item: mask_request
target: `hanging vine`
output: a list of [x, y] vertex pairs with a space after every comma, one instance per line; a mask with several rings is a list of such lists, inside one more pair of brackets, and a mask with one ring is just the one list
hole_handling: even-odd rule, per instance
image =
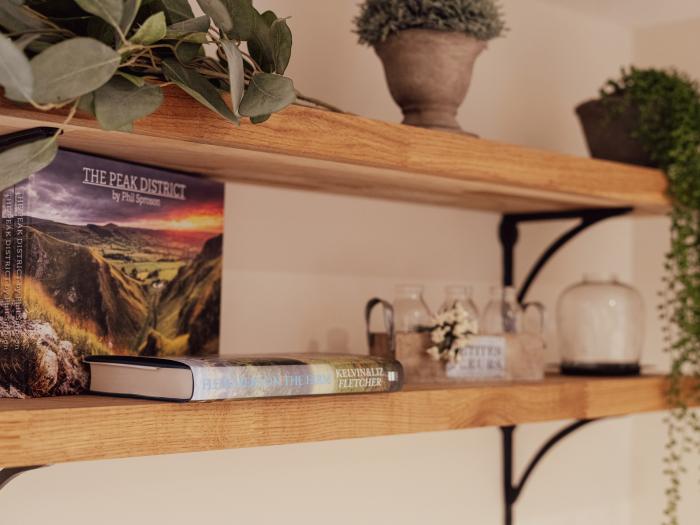
[[666, 172], [669, 183], [669, 195], [672, 201], [671, 220], [671, 245], [665, 261], [664, 289], [661, 294], [660, 314], [663, 324], [665, 349], [671, 358], [669, 398], [673, 409], [667, 418], [668, 430], [664, 474], [668, 477], [667, 499], [665, 514], [665, 525], [678, 525], [681, 479], [685, 471], [684, 457], [693, 450], [700, 450], [700, 418], [696, 412], [689, 409], [690, 402], [700, 400], [700, 389], [696, 380], [689, 390], [682, 377], [689, 376], [700, 380], [700, 92], [697, 84], [686, 76], [677, 72], [650, 69], [642, 70], [633, 68], [623, 72], [620, 80], [608, 82], [601, 93], [608, 106], [610, 114], [630, 108], [637, 112], [638, 121], [635, 134], [655, 163]]

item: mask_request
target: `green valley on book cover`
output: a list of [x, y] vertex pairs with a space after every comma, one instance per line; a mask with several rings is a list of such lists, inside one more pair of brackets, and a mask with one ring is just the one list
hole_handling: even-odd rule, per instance
[[2, 238], [0, 288], [0, 397], [35, 397], [81, 393], [86, 389], [88, 380], [83, 358], [96, 355], [191, 356], [217, 355], [219, 342], [224, 206], [224, 185], [213, 180], [61, 150], [53, 164], [2, 193]]

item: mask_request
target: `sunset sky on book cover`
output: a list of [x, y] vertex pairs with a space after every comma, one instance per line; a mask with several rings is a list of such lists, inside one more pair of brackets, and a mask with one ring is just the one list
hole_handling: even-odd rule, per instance
[[207, 179], [61, 150], [52, 165], [3, 193], [3, 233], [1, 300], [3, 316], [0, 361], [0, 397], [44, 396], [76, 393], [85, 390], [87, 377], [81, 359], [87, 355], [114, 354], [185, 356], [218, 354], [224, 211], [224, 184]]

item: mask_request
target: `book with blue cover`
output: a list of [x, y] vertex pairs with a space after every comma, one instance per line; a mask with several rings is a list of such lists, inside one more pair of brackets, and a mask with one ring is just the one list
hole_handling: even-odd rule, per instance
[[50, 166], [2, 192], [2, 220], [0, 265], [0, 397], [34, 397], [81, 393], [88, 388], [88, 372], [82, 358], [98, 355], [185, 356], [209, 356], [218, 354], [221, 291], [224, 208], [224, 184], [210, 179], [62, 150]]

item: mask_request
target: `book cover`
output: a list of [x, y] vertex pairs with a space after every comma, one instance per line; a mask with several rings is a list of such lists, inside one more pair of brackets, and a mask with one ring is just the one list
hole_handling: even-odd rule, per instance
[[[322, 354], [291, 354], [271, 356], [251, 356], [159, 358], [112, 356], [96, 356], [85, 358], [92, 368], [90, 391], [102, 393], [166, 399], [200, 401], [246, 398], [385, 392], [393, 392], [401, 389], [403, 382], [403, 368], [397, 360], [369, 356]], [[186, 369], [191, 373], [185, 377], [177, 372]], [[182, 389], [174, 387], [177, 381], [181, 381]], [[157, 370], [164, 374], [160, 377], [153, 374]]]
[[0, 324], [0, 397], [32, 397], [80, 393], [87, 388], [87, 371], [81, 360], [89, 355], [212, 355], [218, 353], [222, 262], [224, 184], [208, 179], [61, 150], [53, 164], [2, 193], [2, 277], [0, 281], [2, 317]]

